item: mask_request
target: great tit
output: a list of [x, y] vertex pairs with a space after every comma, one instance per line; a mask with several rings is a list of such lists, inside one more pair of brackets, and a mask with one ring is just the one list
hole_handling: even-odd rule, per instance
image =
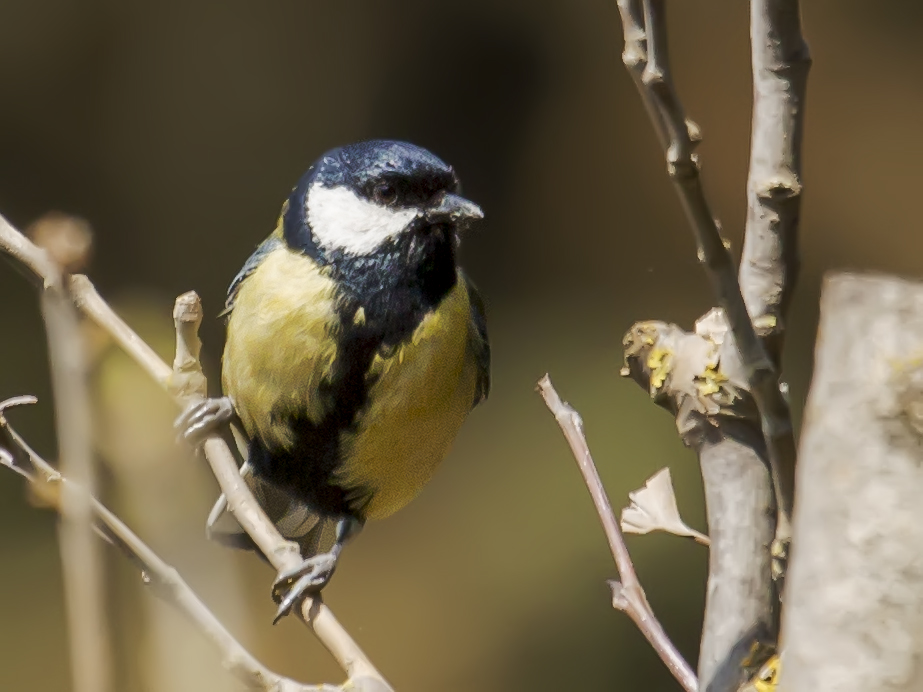
[[[283, 206], [274, 232], [254, 251], [230, 286], [226, 303], [227, 335], [222, 364], [223, 398], [210, 399], [188, 409], [176, 422], [184, 437], [195, 444], [226, 422], [240, 424], [246, 435], [246, 461], [240, 470], [285, 538], [300, 540], [305, 561], [298, 570], [280, 574], [274, 590], [282, 617], [305, 593], [317, 593], [330, 579], [344, 544], [370, 519], [384, 518], [406, 505], [422, 488], [446, 453], [469, 411], [488, 396], [490, 357], [483, 300], [457, 263], [458, 234], [483, 215], [479, 207], [461, 196], [455, 171], [426, 149], [398, 141], [369, 141], [334, 149], [321, 156], [302, 177]], [[323, 525], [335, 522], [335, 541], [328, 551], [317, 553]], [[220, 498], [208, 521], [214, 538], [226, 503]]]

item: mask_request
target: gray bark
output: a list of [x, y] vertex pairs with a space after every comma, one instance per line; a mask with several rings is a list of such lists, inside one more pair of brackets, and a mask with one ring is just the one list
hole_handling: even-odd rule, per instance
[[785, 644], [780, 689], [789, 692], [871, 692], [923, 690], [923, 284], [894, 278], [839, 274], [826, 279], [823, 291], [815, 373], [808, 399], [798, 469], [798, 501], [794, 518], [794, 543], [786, 590], [782, 638]]
[[[775, 517], [772, 511], [772, 489], [764, 454], [760, 455], [761, 443], [745, 444], [727, 436], [714, 443], [706, 442], [697, 449], [704, 483], [710, 539], [709, 576], [703, 634], [697, 670], [704, 689], [713, 681], [728, 654], [748, 631], [772, 632], [774, 628], [771, 605], [770, 546], [774, 537]], [[734, 690], [748, 673], [732, 663], [727, 670], [736, 674], [732, 682], [721, 682], [720, 687]], [[745, 642], [743, 648], [748, 651], [750, 642]]]

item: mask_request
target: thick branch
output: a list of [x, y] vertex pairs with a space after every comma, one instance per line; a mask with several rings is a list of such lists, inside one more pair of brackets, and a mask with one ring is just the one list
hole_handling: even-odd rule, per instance
[[[302, 562], [297, 545], [283, 539], [240, 477], [233, 454], [223, 439], [216, 435], [206, 439], [204, 453], [235, 518], [277, 570], [293, 568]], [[303, 600], [300, 615], [348, 675], [353, 689], [378, 692], [391, 688], [320, 598]], [[123, 349], [163, 387], [170, 387], [172, 370], [99, 296], [89, 279], [83, 276], [73, 276], [69, 282], [78, 308], [115, 339]], [[54, 275], [44, 275], [50, 264], [45, 253], [27, 240], [0, 215], [0, 250], [18, 260], [45, 286]], [[184, 394], [177, 403], [187, 403]]]
[[561, 400], [546, 374], [538, 383], [538, 388], [547, 406], [556, 419], [573, 453], [595, 505], [617, 567], [621, 581], [610, 581], [613, 594], [613, 606], [627, 614], [634, 622], [671, 672], [687, 692], [695, 692], [698, 688], [698, 682], [692, 670], [672, 643], [659, 621], [655, 617], [638, 578], [622, 534], [585, 439], [581, 416], [570, 406]]
[[780, 688], [787, 691], [892, 692], [923, 689], [923, 503], [923, 284], [889, 277], [835, 274], [824, 280], [814, 373], [806, 408], [798, 477], [799, 499], [794, 519], [796, 537], [787, 584], [781, 636], [785, 644]]
[[20, 397], [0, 403], [0, 462], [18, 473], [34, 485], [41, 496], [63, 514], [66, 510], [57, 500], [60, 496], [58, 489], [65, 490], [63, 494], [82, 498], [91, 509], [97, 522], [97, 527], [102, 536], [121, 549], [139, 568], [156, 595], [183, 613], [215, 646], [222, 654], [224, 666], [250, 689], [268, 692], [335, 692], [343, 688], [327, 685], [304, 685], [270, 671], [257, 660], [240, 644], [190, 588], [176, 569], [165, 562], [115, 515], [86, 492], [85, 488], [68, 480], [37, 454], [10, 427], [4, 415], [5, 410], [14, 405], [35, 402], [34, 398]]
[[797, 241], [802, 185], [801, 180], [801, 150], [804, 122], [804, 106], [808, 73], [811, 63], [808, 47], [802, 36], [799, 0], [752, 0], [751, 5], [751, 42], [754, 102], [751, 138], [750, 168], [747, 187], [748, 213], [740, 270], [741, 289], [754, 325], [778, 368], [784, 334], [784, 319], [793, 293], [799, 266]]

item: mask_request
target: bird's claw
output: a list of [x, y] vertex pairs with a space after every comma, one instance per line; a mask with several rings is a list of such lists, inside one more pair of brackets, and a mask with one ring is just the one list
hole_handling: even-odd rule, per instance
[[280, 573], [273, 586], [273, 598], [279, 605], [273, 624], [277, 623], [280, 619], [290, 613], [292, 609], [304, 596], [318, 594], [330, 580], [335, 570], [337, 563], [337, 555], [333, 553], [325, 553], [308, 558], [296, 568]]
[[196, 447], [200, 446], [209, 435], [214, 433], [216, 429], [232, 420], [235, 415], [233, 404], [227, 396], [218, 398], [209, 398], [189, 405], [174, 422], [174, 428], [177, 432], [177, 441], [184, 441]]

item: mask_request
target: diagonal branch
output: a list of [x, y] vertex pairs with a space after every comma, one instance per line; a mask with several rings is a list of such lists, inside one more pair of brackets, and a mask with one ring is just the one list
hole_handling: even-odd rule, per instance
[[[240, 477], [234, 456], [224, 440], [216, 435], [206, 439], [204, 453], [235, 518], [278, 572], [301, 564], [298, 546], [281, 536]], [[300, 614], [303, 620], [331, 653], [348, 676], [353, 689], [369, 692], [385, 692], [391, 688], [364, 653], [319, 597], [302, 601]], [[108, 305], [99, 295], [87, 277], [77, 275], [70, 277], [69, 286], [78, 308], [112, 337], [162, 388], [170, 385], [172, 370]], [[54, 277], [54, 269], [45, 252], [29, 241], [0, 215], [0, 251], [19, 261], [36, 283], [45, 287]]]
[[639, 580], [619, 526], [588, 447], [583, 430], [583, 421], [575, 409], [560, 399], [547, 374], [538, 382], [537, 387], [550, 411], [555, 417], [573, 453], [595, 505], [617, 567], [621, 581], [611, 581], [614, 607], [626, 613], [633, 621], [660, 657], [670, 671], [687, 692], [695, 692], [698, 688], [698, 682], [693, 671], [673, 644], [653, 612]]
[[[701, 183], [698, 159], [693, 152], [700, 138], [699, 129], [686, 119], [673, 83], [668, 58], [664, 0], [618, 0], [623, 19], [627, 17], [629, 22], [623, 25], [626, 44], [626, 66], [633, 75], [644, 65], [639, 84], [642, 98], [649, 111], [658, 114], [652, 119], [664, 145], [669, 174], [696, 238], [699, 257], [712, 284], [718, 303], [726, 313], [740, 356], [750, 391], [760, 411], [778, 509], [776, 536], [779, 549], [784, 550], [791, 536], [790, 519], [793, 496], [793, 474], [796, 449], [789, 408], [778, 384], [778, 375], [755, 330], [746, 308], [733, 260], [713, 216]], [[643, 16], [643, 26], [637, 22]]]
[[121, 549], [123, 553], [137, 565], [156, 595], [183, 613], [215, 646], [221, 653], [225, 667], [250, 689], [268, 692], [336, 692], [343, 688], [329, 685], [305, 685], [272, 672], [251, 655], [231, 634], [184, 581], [177, 570], [165, 562], [115, 515], [78, 485], [65, 478], [33, 450], [15, 431], [6, 420], [5, 411], [14, 406], [36, 402], [35, 397], [18, 397], [0, 403], [0, 462], [29, 481], [41, 495], [63, 515], [67, 510], [63, 505], [62, 494], [82, 497], [87, 503], [95, 518], [97, 531], [106, 539]]

